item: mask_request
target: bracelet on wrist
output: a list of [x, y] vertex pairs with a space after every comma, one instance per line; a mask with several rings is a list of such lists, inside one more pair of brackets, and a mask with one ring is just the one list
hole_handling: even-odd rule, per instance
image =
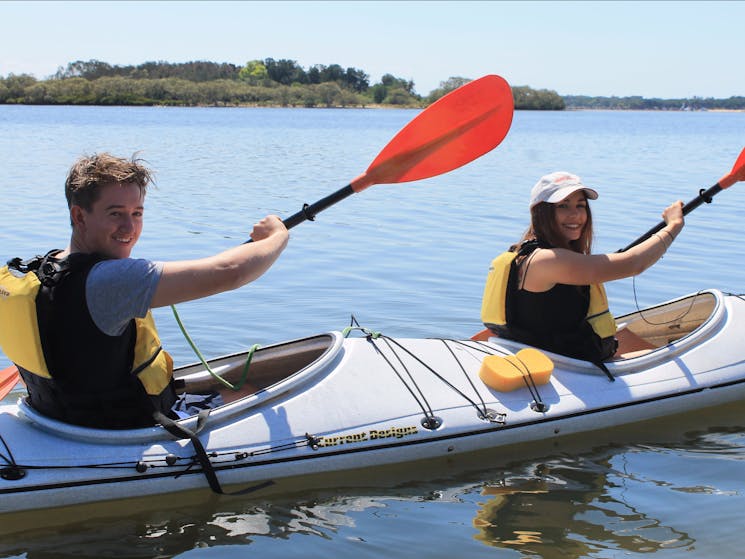
[[652, 234], [655, 237], [662, 243], [663, 247], [663, 253], [664, 251], [665, 253], [669, 246], [664, 240], [662, 236], [661, 236], [656, 232]]

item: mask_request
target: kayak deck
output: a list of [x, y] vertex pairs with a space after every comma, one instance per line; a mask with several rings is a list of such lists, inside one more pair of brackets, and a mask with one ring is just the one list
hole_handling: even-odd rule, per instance
[[[192, 439], [174, 437], [162, 427], [116, 431], [84, 428], [54, 421], [37, 413], [23, 401], [0, 406], [0, 436], [7, 452], [0, 450], [0, 470], [24, 474], [16, 479], [0, 478], [0, 512], [205, 488], [206, 468], [214, 471], [224, 486], [249, 484], [258, 487], [312, 473], [329, 473], [408, 462], [556, 438], [685, 412], [745, 398], [745, 365], [738, 352], [745, 329], [745, 300], [709, 290], [619, 318], [661, 346], [645, 355], [607, 363], [614, 382], [589, 363], [549, 353], [555, 367], [547, 384], [501, 392], [482, 383], [477, 373], [486, 356], [510, 356], [521, 346], [495, 337], [488, 341], [390, 338], [362, 330], [363, 337], [346, 338], [342, 333], [332, 332], [262, 348], [254, 353], [246, 385], [231, 394], [200, 363], [178, 369], [177, 376], [186, 391], [219, 390], [232, 400], [213, 411], [202, 425], [195, 416], [177, 423], [196, 433], [208, 452], [207, 466], [197, 460]], [[234, 384], [242, 381], [246, 352], [211, 360], [210, 368]]]

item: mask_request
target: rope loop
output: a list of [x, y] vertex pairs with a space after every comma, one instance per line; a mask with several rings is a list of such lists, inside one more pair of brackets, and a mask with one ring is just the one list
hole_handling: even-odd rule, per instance
[[216, 380], [225, 387], [234, 391], [239, 391], [243, 386], [247, 379], [251, 361], [256, 350], [260, 348], [260, 344], [255, 344], [249, 349], [246, 361], [239, 382], [235, 385], [231, 383], [218, 374], [213, 371], [200, 351], [186, 330], [174, 305], [170, 306], [181, 331], [185, 338], [208, 373]]

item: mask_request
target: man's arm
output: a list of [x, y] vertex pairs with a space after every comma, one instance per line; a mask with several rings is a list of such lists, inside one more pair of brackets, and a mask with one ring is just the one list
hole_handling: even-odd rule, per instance
[[240, 245], [213, 256], [195, 260], [167, 262], [163, 263], [163, 270], [151, 303], [153, 308], [166, 306], [196, 299], [238, 288], [256, 279], [265, 273], [273, 264], [287, 245], [289, 234], [279, 217], [270, 215], [255, 224], [251, 234], [253, 242]]

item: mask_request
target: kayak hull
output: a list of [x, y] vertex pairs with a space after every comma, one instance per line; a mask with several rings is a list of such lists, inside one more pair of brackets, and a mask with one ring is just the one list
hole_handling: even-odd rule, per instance
[[[745, 300], [712, 289], [619, 318], [659, 348], [641, 356], [606, 364], [614, 381], [592, 364], [548, 353], [555, 366], [547, 384], [500, 392], [485, 385], [478, 377], [482, 360], [488, 355], [509, 356], [524, 346], [505, 340], [393, 339], [363, 331], [350, 338], [335, 331], [260, 349], [253, 358], [246, 385], [238, 392], [223, 390], [228, 403], [212, 412], [202, 426], [196, 416], [178, 422], [185, 434], [178, 437], [161, 427], [118, 431], [91, 429], [64, 424], [40, 415], [21, 399], [0, 405], [0, 513], [4, 513], [194, 490], [255, 493], [292, 478], [419, 461], [551, 439], [665, 417], [745, 399], [745, 356], [741, 350], [745, 335]], [[188, 391], [215, 389], [214, 379], [199, 363], [177, 371]], [[233, 383], [241, 377], [245, 355], [236, 354], [211, 361], [212, 369]]]

